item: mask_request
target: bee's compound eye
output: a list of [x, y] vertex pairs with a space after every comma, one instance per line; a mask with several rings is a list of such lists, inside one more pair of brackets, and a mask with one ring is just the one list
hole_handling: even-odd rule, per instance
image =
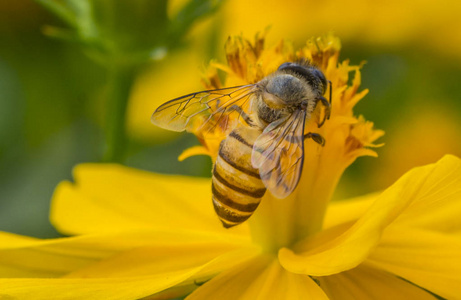
[[327, 85], [326, 77], [324, 75], [319, 69], [312, 69], [312, 74], [317, 77], [321, 81], [322, 85], [323, 93], [325, 93]]

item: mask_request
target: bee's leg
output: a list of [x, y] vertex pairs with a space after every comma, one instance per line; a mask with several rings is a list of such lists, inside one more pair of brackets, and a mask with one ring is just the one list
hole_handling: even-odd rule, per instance
[[249, 126], [254, 127], [255, 125], [254, 121], [251, 118], [240, 106], [236, 105], [233, 105], [229, 107], [229, 111], [237, 111], [239, 114]]
[[325, 140], [321, 135], [317, 133], [312, 133], [310, 132], [304, 135], [304, 139], [309, 138], [313, 138], [311, 139], [320, 145], [323, 146], [325, 145]]
[[318, 128], [319, 128], [324, 124], [326, 120], [330, 119], [331, 109], [331, 105], [329, 101], [325, 98], [323, 96], [321, 97], [316, 99], [316, 106], [320, 100], [321, 101], [325, 108], [325, 114], [323, 120], [318, 124]]

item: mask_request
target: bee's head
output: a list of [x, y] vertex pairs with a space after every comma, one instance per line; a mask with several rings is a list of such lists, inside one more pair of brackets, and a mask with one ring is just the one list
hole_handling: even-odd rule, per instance
[[299, 76], [305, 80], [312, 88], [316, 94], [320, 94], [317, 96], [321, 96], [325, 93], [327, 86], [327, 82], [326, 78], [322, 72], [317, 68], [311, 65], [306, 60], [301, 62], [294, 63], [290, 62], [284, 63], [278, 67], [278, 71], [289, 73], [293, 73]]

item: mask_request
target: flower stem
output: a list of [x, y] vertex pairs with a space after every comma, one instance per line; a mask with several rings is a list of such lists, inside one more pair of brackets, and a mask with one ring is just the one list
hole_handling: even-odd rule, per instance
[[103, 160], [107, 162], [123, 162], [125, 158], [126, 145], [127, 141], [125, 125], [126, 125], [126, 110], [131, 90], [136, 74], [136, 68], [123, 66], [112, 66], [109, 70], [109, 82], [107, 94], [106, 129], [106, 148]]

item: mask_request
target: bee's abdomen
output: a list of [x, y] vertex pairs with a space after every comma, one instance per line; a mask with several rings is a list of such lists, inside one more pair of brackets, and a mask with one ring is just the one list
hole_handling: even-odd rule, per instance
[[257, 208], [262, 198], [265, 193], [266, 189], [260, 178], [258, 170], [252, 167], [251, 162], [252, 149], [254, 141], [260, 132], [248, 128], [242, 127], [234, 130], [226, 139], [222, 141], [217, 159], [213, 169], [212, 190], [212, 198], [215, 211], [225, 227], [228, 228], [240, 224], [249, 218]]

